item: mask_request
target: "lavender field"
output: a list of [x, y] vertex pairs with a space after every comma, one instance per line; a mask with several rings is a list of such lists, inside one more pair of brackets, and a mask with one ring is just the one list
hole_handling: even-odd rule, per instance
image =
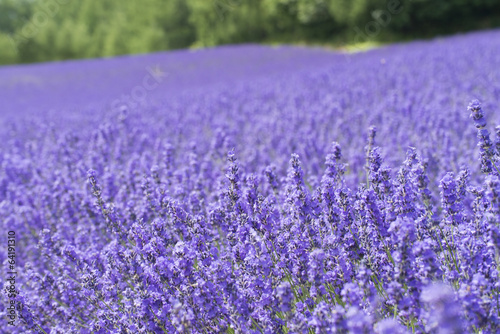
[[500, 30], [390, 46], [354, 55], [314, 48], [245, 45], [114, 58], [0, 67], [0, 180], [1, 268], [0, 333], [500, 333], [500, 126], [500, 75]]

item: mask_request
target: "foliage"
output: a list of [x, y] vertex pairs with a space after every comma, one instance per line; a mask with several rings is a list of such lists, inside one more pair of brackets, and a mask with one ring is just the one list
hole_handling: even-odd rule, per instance
[[251, 42], [315, 42], [337, 44], [349, 44], [369, 40], [391, 40], [433, 36], [437, 34], [496, 26], [500, 25], [500, 4], [494, 0], [431, 1], [391, 0], [145, 0], [140, 2], [131, 0], [86, 0], [80, 1], [58, 0], [0, 0], [0, 63], [29, 62], [88, 57], [98, 57], [192, 47], [212, 46], [221, 44]]

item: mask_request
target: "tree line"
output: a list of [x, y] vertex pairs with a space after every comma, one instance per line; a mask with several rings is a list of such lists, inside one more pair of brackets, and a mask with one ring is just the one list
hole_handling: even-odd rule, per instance
[[231, 43], [257, 42], [272, 43], [324, 43], [336, 46], [371, 41], [390, 41], [429, 37], [441, 34], [500, 26], [500, 2], [495, 0], [257, 0], [24, 0], [0, 0], [0, 64], [33, 62], [94, 57], [102, 57], [192, 47], [205, 47]]

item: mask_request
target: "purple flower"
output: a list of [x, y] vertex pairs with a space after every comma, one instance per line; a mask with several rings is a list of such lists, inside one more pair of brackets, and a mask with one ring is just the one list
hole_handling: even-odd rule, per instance
[[464, 333], [462, 323], [461, 312], [460, 308], [455, 299], [454, 294], [450, 287], [443, 284], [435, 284], [429, 286], [422, 291], [421, 298], [422, 302], [428, 305], [429, 309], [426, 316], [425, 327], [426, 331], [435, 331], [440, 334], [452, 334]]
[[404, 334], [409, 332], [395, 320], [390, 318], [388, 319], [384, 319], [375, 324], [374, 330], [375, 329], [375, 334]]
[[493, 144], [490, 139], [489, 131], [485, 128], [486, 126], [486, 120], [484, 116], [484, 113], [478, 100], [472, 100], [468, 107], [468, 111], [470, 111], [470, 118], [472, 118], [477, 129], [477, 137], [479, 141], [478, 145], [480, 149], [481, 161], [481, 171], [488, 174], [493, 172], [494, 164], [493, 158], [494, 156], [493, 147], [492, 149]]
[[[498, 104], [498, 87], [494, 73], [500, 66], [500, 32], [491, 31], [347, 55], [304, 48], [249, 46], [226, 47], [194, 53], [186, 51], [116, 59], [0, 68], [0, 93], [3, 149], [0, 153], [0, 212], [5, 252], [0, 252], [0, 264], [18, 274], [3, 281], [0, 315], [5, 320], [12, 290], [22, 292], [22, 299], [15, 299], [18, 317], [16, 327], [0, 322], [0, 332], [19, 334], [42, 330], [57, 333], [311, 333], [424, 333], [498, 332], [499, 324], [500, 180], [496, 170], [500, 157], [500, 127], [491, 140], [484, 111], [476, 100], [468, 108], [475, 128], [465, 114], [456, 111], [457, 99], [480, 93], [489, 109]], [[172, 75], [141, 102], [122, 101], [126, 108], [108, 104], [119, 95], [157, 75], [151, 64], [168, 68]], [[478, 135], [480, 163], [475, 162], [473, 131]], [[35, 90], [21, 77], [44, 81]]]
[[291, 310], [292, 303], [293, 299], [293, 294], [291, 286], [289, 282], [282, 282], [276, 289], [276, 296], [279, 302], [279, 308], [281, 312], [287, 312]]

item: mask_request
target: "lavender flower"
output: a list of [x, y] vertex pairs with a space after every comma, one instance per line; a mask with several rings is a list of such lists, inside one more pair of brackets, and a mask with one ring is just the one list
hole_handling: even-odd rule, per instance
[[464, 333], [461, 317], [461, 311], [455, 300], [453, 292], [448, 286], [441, 284], [428, 286], [421, 294], [421, 300], [428, 305], [429, 309], [427, 316], [425, 327], [427, 331], [435, 331], [440, 334], [457, 333]]
[[289, 282], [284, 282], [277, 287], [276, 291], [276, 295], [279, 301], [280, 309], [281, 312], [289, 312], [291, 309], [292, 302], [294, 297], [293, 296], [292, 290], [291, 286]]
[[477, 137], [479, 140], [478, 147], [480, 148], [481, 162], [481, 171], [484, 173], [492, 173], [494, 168], [494, 164], [493, 157], [494, 157], [493, 144], [490, 139], [489, 131], [486, 128], [486, 120], [484, 116], [484, 113], [478, 100], [472, 100], [468, 107], [468, 111], [470, 111], [470, 118], [472, 118], [477, 129]]
[[[473, 154], [476, 141], [469, 138], [470, 120], [456, 110], [456, 97], [480, 94], [489, 107], [499, 104], [494, 72], [500, 65], [500, 32], [491, 31], [370, 51], [362, 55], [352, 55], [348, 67], [342, 54], [301, 48], [249, 46], [227, 47], [194, 53], [187, 51], [116, 59], [0, 68], [0, 93], [3, 149], [0, 153], [0, 224], [5, 232], [0, 263], [17, 274], [4, 280], [0, 303], [0, 318], [7, 319], [10, 313], [5, 305], [16, 304], [16, 326], [0, 322], [0, 333], [199, 333], [496, 333], [500, 327], [499, 293], [500, 233], [499, 128], [491, 140], [483, 110], [476, 100], [468, 108], [477, 130], [481, 160], [478, 165]], [[170, 69], [172, 79], [150, 92], [142, 104], [116, 110], [106, 102], [142, 82], [145, 69], [155, 63]], [[37, 89], [27, 89], [26, 77], [44, 81]], [[384, 57], [385, 66], [372, 66]], [[439, 66], [439, 80], [433, 75]]]

